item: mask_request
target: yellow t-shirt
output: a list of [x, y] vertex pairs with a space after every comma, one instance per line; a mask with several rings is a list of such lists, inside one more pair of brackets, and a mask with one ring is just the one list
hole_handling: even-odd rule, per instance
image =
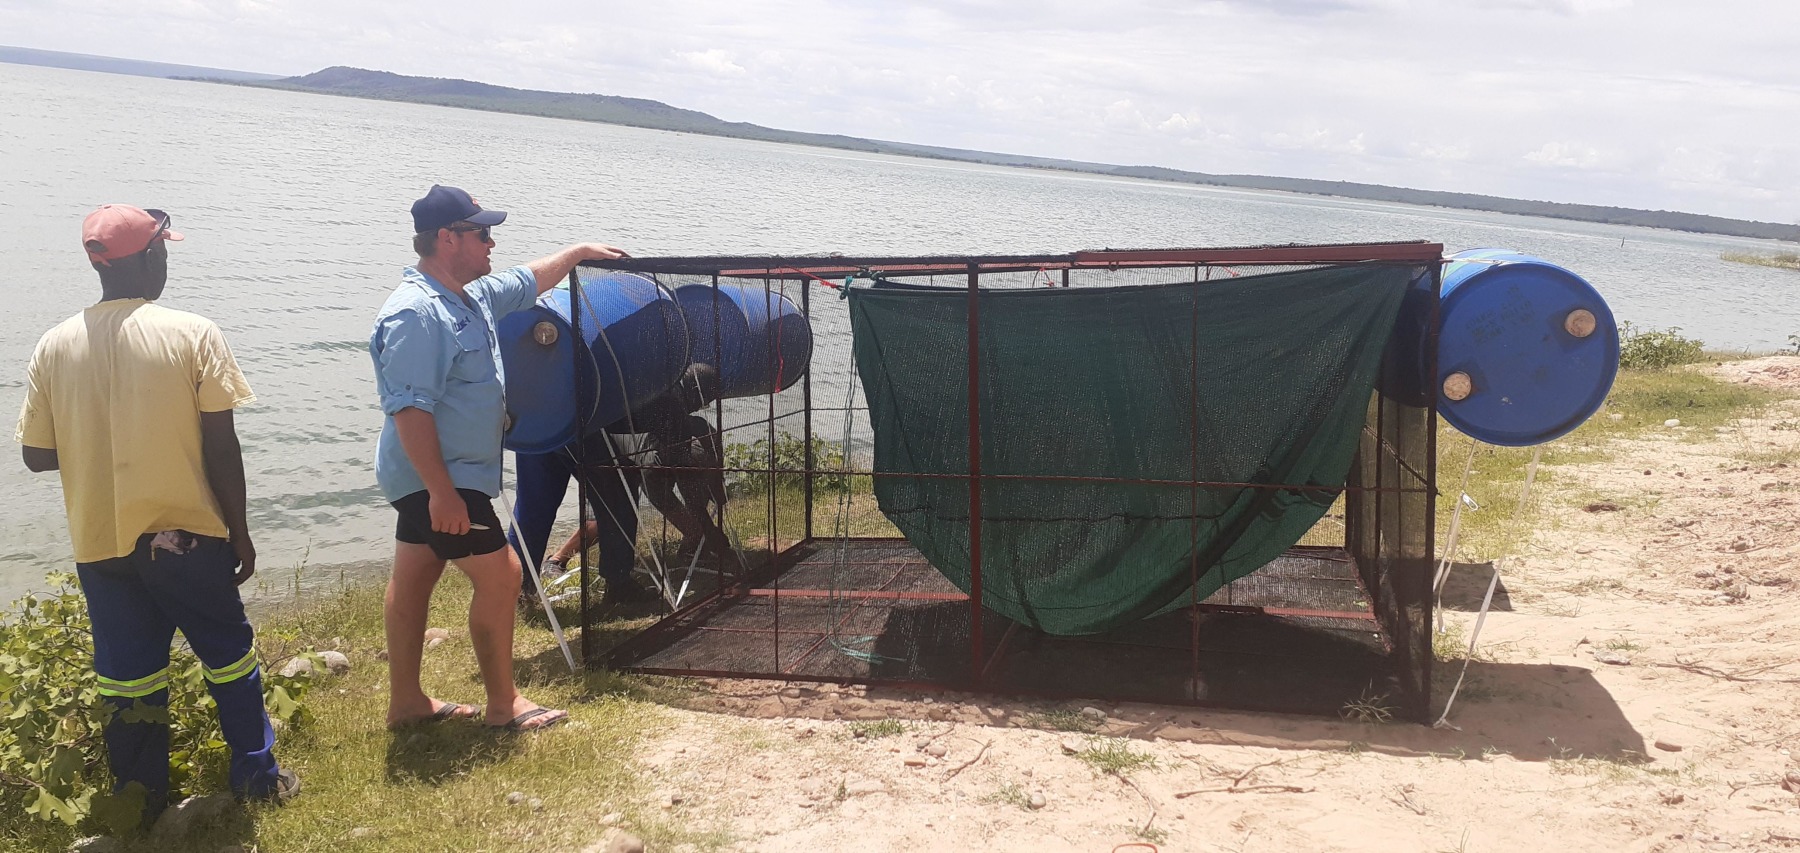
[[28, 367], [27, 392], [16, 435], [21, 445], [57, 450], [75, 561], [85, 563], [129, 555], [143, 533], [178, 529], [221, 538], [228, 533], [204, 471], [199, 413], [230, 410], [255, 400], [218, 327], [203, 317], [158, 306], [139, 298], [100, 302], [44, 334]]

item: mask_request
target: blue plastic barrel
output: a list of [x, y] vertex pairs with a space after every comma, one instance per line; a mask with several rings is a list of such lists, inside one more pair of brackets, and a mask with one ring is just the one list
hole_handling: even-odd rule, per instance
[[[668, 289], [641, 275], [617, 271], [583, 276], [580, 324], [584, 341], [576, 342], [571, 323], [569, 290], [559, 288], [546, 293], [532, 308], [505, 316], [497, 325], [506, 376], [506, 398], [510, 422], [504, 445], [518, 452], [539, 453], [557, 450], [576, 438], [578, 414], [584, 412], [590, 434], [623, 417], [629, 411], [673, 386], [688, 366], [689, 341], [685, 320]], [[579, 360], [586, 387], [577, 387], [576, 367]]]
[[712, 365], [719, 371], [721, 397], [732, 398], [774, 393], [789, 387], [808, 370], [813, 340], [809, 322], [792, 301], [775, 289], [756, 284], [722, 283], [715, 288], [712, 284], [690, 284], [675, 289], [675, 298], [686, 318], [691, 340], [691, 360]]
[[1615, 319], [1605, 301], [1591, 285], [1575, 273], [1539, 258], [1503, 249], [1473, 249], [1451, 256], [1442, 276], [1437, 377], [1438, 409], [1455, 428], [1481, 441], [1501, 446], [1528, 446], [1550, 441], [1575, 429], [1601, 406], [1617, 374], [1620, 343]]

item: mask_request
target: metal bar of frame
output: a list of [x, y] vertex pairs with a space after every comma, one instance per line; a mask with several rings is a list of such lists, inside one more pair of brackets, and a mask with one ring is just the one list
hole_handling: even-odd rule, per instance
[[[596, 633], [593, 629], [594, 612], [589, 599], [593, 568], [589, 563], [585, 537], [587, 527], [590, 492], [585, 474], [587, 461], [585, 450], [589, 415], [580, 403], [581, 389], [596, 380], [598, 376], [583, 377], [583, 359], [581, 355], [586, 346], [581, 323], [583, 291], [578, 267], [569, 272], [571, 345], [576, 391], [576, 426], [573, 453], [578, 508], [577, 531], [579, 586], [579, 599], [582, 618], [581, 654], [584, 666], [591, 667], [599, 661], [594, 647]], [[597, 400], [599, 390], [596, 385], [591, 390]], [[550, 542], [546, 540], [545, 553], [549, 553]], [[545, 594], [541, 587], [537, 592], [541, 596]]]
[[[1173, 487], [1185, 489], [1189, 487], [1251, 489], [1329, 493], [1363, 492], [1418, 493], [1429, 491], [1426, 485], [1383, 488], [1354, 488], [1303, 484], [1280, 484], [1216, 481], [1167, 480], [1136, 478], [1117, 478], [1082, 475], [983, 474], [978, 478], [984, 481], [1064, 482], [1071, 483], [1090, 482]], [[971, 475], [953, 473], [892, 472], [852, 470], [846, 473], [856, 476], [883, 477], [900, 477], [912, 479], [948, 479], [967, 480]], [[727, 473], [767, 473], [801, 475], [805, 473], [804, 468], [747, 468], [725, 467], [717, 470]], [[645, 470], [657, 470], [668, 466], [644, 465]]]
[[[766, 485], [767, 515], [767, 547], [772, 561], [776, 561], [781, 553], [777, 523], [776, 498], [776, 460], [778, 445], [774, 408], [775, 396], [772, 386], [767, 396], [768, 412], [767, 438], [769, 446], [769, 472]], [[777, 592], [772, 598], [775, 632], [772, 650], [776, 671], [783, 671], [781, 656], [779, 574], [773, 584]], [[765, 279], [763, 283], [763, 293], [766, 309], [768, 305], [770, 281]], [[764, 346], [772, 348], [776, 336], [771, 336]], [[766, 349], [763, 354], [765, 366], [772, 353]], [[779, 381], [777, 377], [772, 383]]]
[[970, 680], [973, 686], [979, 687], [983, 679], [982, 589], [981, 466], [980, 410], [979, 288], [980, 272], [972, 263], [968, 268], [967, 349], [968, 373], [968, 452], [970, 575], [970, 627], [971, 659]]
[[[809, 540], [813, 538], [814, 532], [815, 471], [816, 461], [814, 448], [812, 419], [813, 411], [811, 372], [810, 368], [801, 376], [803, 416], [803, 430], [805, 445], [805, 472], [803, 480], [804, 529], [802, 539]], [[809, 328], [811, 327], [810, 302], [811, 283], [803, 281], [800, 285], [800, 308]], [[840, 448], [845, 457], [847, 468], [850, 447]]]
[[[1430, 306], [1422, 345], [1426, 354], [1426, 368], [1424, 385], [1426, 450], [1424, 454], [1425, 475], [1427, 488], [1424, 493], [1423, 553], [1427, 564], [1435, 561], [1438, 438], [1437, 405], [1438, 346], [1441, 317], [1441, 264], [1430, 264], [1427, 273], [1427, 289]], [[1419, 607], [1414, 639], [1423, 643], [1415, 659], [1422, 663], [1420, 695], [1415, 700], [1416, 722], [1430, 724], [1432, 669], [1434, 658], [1431, 633], [1432, 572], [1427, 569], [1417, 572], [1413, 584]]]
[[1198, 434], [1199, 404], [1198, 375], [1199, 345], [1199, 288], [1200, 264], [1194, 266], [1194, 286], [1192, 290], [1190, 357], [1190, 480], [1195, 482], [1190, 487], [1190, 606], [1194, 615], [1190, 620], [1190, 669], [1188, 682], [1189, 700], [1198, 700], [1201, 691], [1200, 602], [1198, 594], [1199, 572], [1198, 560], [1199, 514], [1198, 502], [1199, 490]]
[[[723, 417], [723, 382], [722, 335], [720, 331], [722, 324], [720, 304], [722, 293], [720, 287], [719, 274], [711, 275], [713, 323], [713, 365], [718, 386], [714, 402], [714, 430], [718, 433], [719, 465], [724, 465], [725, 431]], [[714, 507], [715, 523], [722, 534], [726, 530], [726, 502], [722, 500]], [[740, 560], [728, 560], [735, 578], [740, 566]], [[726, 568], [721, 564], [720, 585], [724, 585], [723, 573]], [[727, 472], [721, 470], [720, 476]]]
[[903, 257], [844, 257], [824, 259], [816, 257], [728, 256], [637, 258], [582, 262], [586, 265], [641, 273], [716, 274], [741, 278], [805, 280], [880, 272], [892, 276], [961, 274], [973, 267], [978, 272], [1028, 272], [1053, 269], [1110, 269], [1185, 266], [1196, 263], [1211, 265], [1278, 266], [1380, 262], [1391, 263], [1436, 263], [1442, 260], [1443, 245], [1421, 241], [1399, 242], [1124, 250], [1094, 250], [1050, 255]]

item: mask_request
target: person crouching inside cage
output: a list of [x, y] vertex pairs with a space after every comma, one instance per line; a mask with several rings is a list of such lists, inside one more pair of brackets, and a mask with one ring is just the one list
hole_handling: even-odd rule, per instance
[[722, 566], [731, 552], [731, 543], [715, 519], [722, 519], [726, 502], [721, 441], [718, 431], [703, 417], [696, 414], [718, 397], [719, 377], [711, 365], [694, 364], [675, 387], [634, 415], [636, 426], [645, 436], [645, 446], [655, 454], [654, 464], [644, 462], [644, 485], [651, 503], [683, 535], [677, 557], [684, 563], [697, 554]]
[[[611, 482], [620, 478], [614, 460], [627, 467], [623, 473], [634, 494], [639, 481], [653, 505], [682, 536], [677, 558], [685, 563], [698, 553], [722, 565], [733, 551], [729, 539], [714, 519], [722, 516], [726, 500], [720, 435], [706, 419], [695, 414], [718, 397], [718, 374], [710, 365], [698, 364], [690, 366], [676, 386], [637, 409], [630, 417], [609, 425], [602, 440], [590, 443], [589, 477], [600, 495], [616, 491]], [[545, 582], [566, 572], [569, 561], [585, 546], [600, 543], [602, 567], [610, 562], [606, 531], [625, 522], [611, 502], [602, 500], [598, 518], [589, 520], [585, 537], [572, 534], [543, 565]]]

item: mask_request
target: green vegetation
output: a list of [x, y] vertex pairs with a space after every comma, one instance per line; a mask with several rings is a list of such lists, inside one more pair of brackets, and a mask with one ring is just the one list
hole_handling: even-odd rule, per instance
[[1630, 653], [1644, 650], [1649, 647], [1630, 639], [1619, 635], [1602, 642], [1601, 647], [1608, 650]]
[[[281, 649], [336, 646], [352, 658], [351, 673], [314, 684], [303, 700], [303, 720], [280, 731], [277, 754], [305, 783], [303, 794], [284, 808], [258, 805], [230, 811], [181, 849], [212, 851], [230, 844], [279, 851], [411, 851], [584, 848], [602, 835], [601, 816], [618, 811], [625, 825], [656, 848], [687, 844], [706, 851], [731, 842], [709, 827], [692, 827], [682, 813], [649, 807], [649, 792], [631, 756], [641, 733], [658, 727], [666, 694], [656, 679], [627, 678], [604, 672], [569, 674], [547, 628], [524, 623], [518, 628], [518, 678], [530, 697], [572, 711], [572, 723], [525, 736], [494, 733], [474, 723], [442, 723], [390, 733], [383, 727], [386, 669], [374, 653], [383, 647], [380, 586], [347, 590], [259, 621], [260, 640], [271, 660]], [[452, 701], [480, 701], [472, 652], [461, 629], [470, 599], [466, 580], [448, 572], [434, 601], [430, 624], [452, 627], [452, 641], [426, 652], [423, 677], [428, 692]], [[78, 836], [104, 833], [104, 823], [92, 816], [73, 826], [28, 814], [21, 806], [8, 763], [6, 812], [0, 813], [0, 851], [60, 851]], [[204, 752], [184, 789], [203, 793], [223, 790], [224, 771], [213, 752]], [[58, 653], [69, 659], [40, 675], [70, 684], [87, 665], [87, 651], [70, 648]], [[599, 624], [603, 647], [645, 624], [641, 619]], [[513, 790], [542, 800], [542, 811], [505, 802]], [[206, 721], [198, 707], [183, 706], [179, 719]], [[102, 769], [82, 778], [110, 787]], [[58, 599], [58, 607], [79, 607], [78, 599]], [[572, 609], [559, 614], [566, 625], [576, 621]], [[13, 755], [18, 743], [0, 747]], [[157, 849], [139, 843], [133, 851]]]
[[1698, 362], [1704, 359], [1704, 345], [1699, 340], [1682, 337], [1678, 326], [1663, 330], [1639, 330], [1628, 321], [1619, 325], [1620, 339], [1620, 367], [1625, 370], [1660, 370], [1676, 366]]
[[[0, 706], [9, 710], [0, 721], [0, 805], [11, 819], [21, 810], [40, 820], [74, 827], [86, 819], [119, 832], [135, 826], [145, 793], [138, 787], [114, 796], [101, 733], [112, 712], [100, 695], [92, 664], [92, 635], [85, 605], [72, 574], [50, 575], [48, 593], [19, 600], [0, 626]], [[173, 796], [223, 787], [228, 756], [198, 660], [185, 648], [176, 649], [171, 664], [174, 680], [167, 709], [137, 702], [125, 713], [128, 720], [163, 721], [171, 726], [171, 781]], [[304, 731], [311, 716], [303, 701], [312, 680], [310, 674], [292, 678], [279, 675], [280, 667], [297, 653], [279, 630], [260, 638], [265, 698], [272, 717], [289, 731]]]
[[[1475, 508], [1464, 505], [1457, 558], [1465, 562], [1479, 562], [1515, 552], [1530, 529], [1529, 518], [1520, 519], [1519, 497], [1533, 452], [1543, 455], [1530, 498], [1534, 505], [1555, 479], [1554, 466], [1593, 461], [1604, 456], [1608, 442], [1663, 429], [1664, 421], [1677, 418], [1682, 426], [1672, 435], [1683, 441], [1702, 441], [1714, 436], [1714, 430], [1740, 418], [1754, 416], [1785, 395], [1765, 388], [1722, 381], [1697, 371], [1673, 367], [1621, 370], [1602, 409], [1570, 435], [1538, 448], [1511, 448], [1477, 444], [1445, 424], [1440, 424], [1438, 478], [1447, 495], [1439, 501], [1438, 538], [1442, 544], [1451, 519], [1453, 494], [1474, 449], [1468, 491]], [[1654, 347], [1662, 361], [1669, 351], [1690, 352], [1703, 346], [1670, 330]]]
[[1088, 764], [1100, 773], [1117, 776], [1122, 776], [1139, 769], [1153, 769], [1156, 763], [1154, 757], [1131, 749], [1126, 740], [1114, 738], [1094, 738], [1088, 747], [1076, 755], [1078, 759]]
[[1721, 259], [1728, 261], [1762, 266], [1794, 270], [1800, 270], [1800, 253], [1790, 252], [1779, 252], [1766, 255], [1752, 253], [1734, 252], [1721, 253]]
[[[808, 444], [795, 434], [779, 433], [771, 456], [770, 441], [766, 438], [747, 443], [735, 443], [724, 446], [724, 467], [733, 470], [727, 474], [727, 488], [730, 495], [755, 497], [765, 494], [769, 483], [769, 471], [773, 468], [777, 488], [799, 491], [804, 486]], [[815, 494], [820, 496], [840, 494], [852, 491], [869, 492], [873, 487], [867, 476], [856, 477], [844, 472], [845, 458], [841, 443], [827, 441], [816, 436], [811, 439]]]
[[1340, 716], [1346, 720], [1353, 722], [1378, 724], [1392, 722], [1394, 713], [1398, 710], [1396, 706], [1391, 705], [1387, 693], [1375, 694], [1366, 689], [1359, 698], [1345, 704], [1340, 710]]
[[1029, 810], [1030, 804], [1029, 794], [1022, 786], [1015, 782], [1006, 782], [996, 792], [983, 798], [984, 803], [1008, 805], [1023, 810]]
[[907, 724], [899, 720], [890, 718], [886, 718], [876, 721], [856, 721], [851, 723], [849, 728], [853, 737], [867, 739], [876, 739], [904, 734], [908, 729]]
[[1026, 726], [1068, 732], [1090, 733], [1098, 729], [1097, 723], [1077, 711], [1066, 709], [1057, 709], [1046, 712], [1027, 715], [1023, 721]]

